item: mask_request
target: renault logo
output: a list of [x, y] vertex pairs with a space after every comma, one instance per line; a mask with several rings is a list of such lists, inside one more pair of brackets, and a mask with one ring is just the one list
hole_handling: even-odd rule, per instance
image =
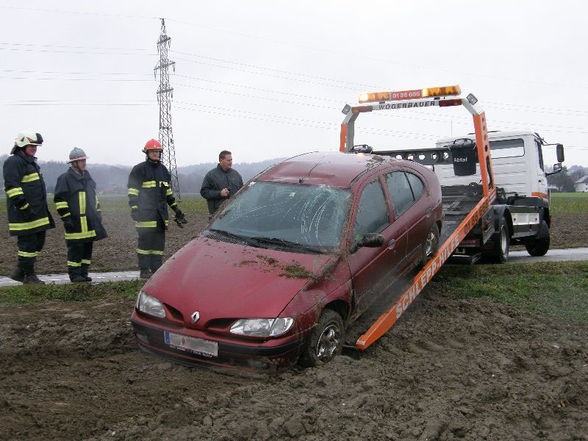
[[192, 323], [194, 324], [199, 320], [200, 316], [199, 312], [197, 311], [195, 311], [191, 316]]

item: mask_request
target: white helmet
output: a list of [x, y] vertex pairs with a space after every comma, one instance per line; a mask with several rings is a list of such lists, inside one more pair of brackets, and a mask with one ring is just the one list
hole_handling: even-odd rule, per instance
[[19, 148], [23, 148], [29, 145], [42, 145], [43, 141], [42, 135], [33, 131], [23, 131], [17, 135], [14, 146]]
[[88, 159], [83, 149], [75, 147], [70, 153], [69, 155], [69, 159], [68, 163], [72, 163], [76, 161], [84, 160]]

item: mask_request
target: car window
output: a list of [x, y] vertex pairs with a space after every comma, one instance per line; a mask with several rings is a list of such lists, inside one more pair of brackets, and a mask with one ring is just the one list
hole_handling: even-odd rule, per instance
[[404, 172], [394, 172], [387, 174], [386, 181], [394, 207], [395, 216], [398, 217], [404, 213], [414, 202], [413, 192], [412, 191], [408, 180]]
[[355, 240], [361, 239], [365, 234], [372, 233], [378, 233], [384, 230], [390, 223], [387, 206], [385, 201], [385, 197], [380, 182], [377, 180], [370, 183], [364, 188], [360, 197], [355, 223], [354, 236]]
[[406, 172], [407, 177], [413, 193], [414, 199], [416, 201], [418, 201], [422, 195], [424, 187], [423, 183], [419, 177], [414, 174]]

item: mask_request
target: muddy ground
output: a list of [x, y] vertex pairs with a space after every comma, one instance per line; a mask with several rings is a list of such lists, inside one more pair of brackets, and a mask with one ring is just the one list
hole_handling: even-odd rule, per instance
[[[325, 366], [304, 370], [294, 368], [271, 376], [219, 371], [208, 368], [189, 368], [140, 352], [133, 339], [129, 319], [134, 301], [105, 300], [89, 302], [48, 303], [0, 308], [0, 440], [419, 440], [588, 440], [588, 328], [573, 326], [482, 299], [459, 299], [429, 290], [424, 291], [394, 328], [364, 353], [349, 352]], [[96, 246], [93, 269], [125, 269], [134, 267], [134, 235], [127, 218], [116, 221], [106, 220], [111, 237]], [[566, 246], [566, 240], [588, 244], [586, 219], [554, 223], [553, 236], [554, 246]], [[193, 214], [188, 228], [181, 230], [173, 226], [168, 237], [168, 253], [178, 248], [206, 223], [205, 217]], [[55, 231], [48, 238], [48, 251], [40, 259], [41, 272], [62, 271], [64, 257], [50, 245], [64, 246]], [[12, 247], [2, 246], [2, 270], [10, 269], [13, 261]]]
[[133, 340], [128, 319], [134, 301], [54, 303], [0, 308], [0, 440], [333, 440], [586, 440], [588, 432], [588, 329], [568, 326], [483, 299], [461, 300], [426, 290], [397, 325], [365, 353], [341, 355], [328, 365], [305, 370], [292, 369], [273, 376], [253, 376], [220, 372], [207, 368], [187, 368], [139, 351]]

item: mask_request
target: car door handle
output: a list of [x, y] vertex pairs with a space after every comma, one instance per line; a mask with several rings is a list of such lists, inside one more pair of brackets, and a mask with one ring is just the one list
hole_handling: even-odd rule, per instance
[[395, 239], [391, 239], [388, 243], [387, 249], [392, 249], [395, 245], [396, 242]]
[[425, 216], [428, 217], [431, 215], [432, 210], [429, 206], [425, 211]]

